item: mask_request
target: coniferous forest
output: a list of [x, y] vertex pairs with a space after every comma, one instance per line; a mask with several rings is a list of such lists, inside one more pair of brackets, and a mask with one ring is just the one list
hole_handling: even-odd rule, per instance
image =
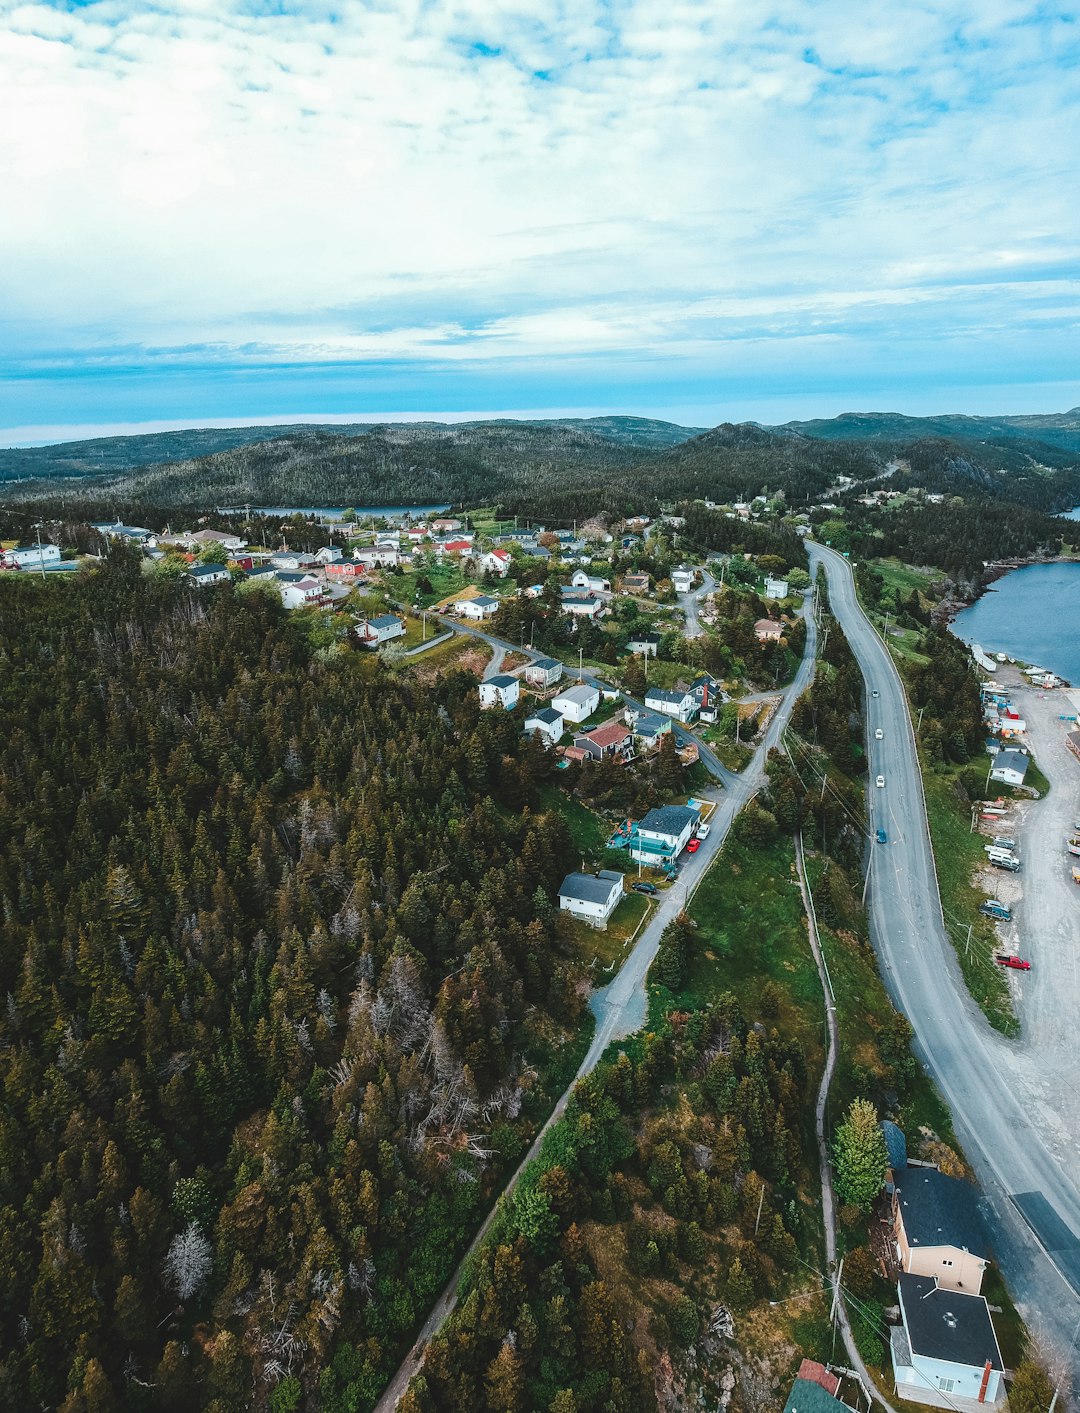
[[579, 976], [559, 951], [550, 897], [574, 855], [561, 817], [535, 810], [536, 757], [509, 713], [478, 713], [474, 679], [461, 672], [423, 689], [350, 652], [325, 662], [309, 652], [275, 600], [154, 583], [122, 554], [73, 585], [9, 579], [0, 599], [0, 972], [0, 1405], [10, 1409], [292, 1409], [324, 1379], [325, 1408], [369, 1408], [482, 1213], [567, 1079], [555, 1063], [581, 1019]]

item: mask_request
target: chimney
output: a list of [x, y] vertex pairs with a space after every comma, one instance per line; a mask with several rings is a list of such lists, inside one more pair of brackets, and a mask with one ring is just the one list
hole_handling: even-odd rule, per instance
[[991, 1372], [991, 1362], [987, 1359], [984, 1366], [978, 1399], [978, 1403], [984, 1403], [986, 1399], [986, 1395]]

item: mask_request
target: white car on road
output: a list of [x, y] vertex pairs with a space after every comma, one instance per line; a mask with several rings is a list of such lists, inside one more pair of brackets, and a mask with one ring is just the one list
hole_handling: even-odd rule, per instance
[[884, 734], [882, 728], [877, 728], [875, 731], [875, 739], [879, 740], [883, 739]]
[[876, 787], [883, 788], [885, 785], [885, 777], [879, 774], [876, 778], [875, 785], [876, 783]]

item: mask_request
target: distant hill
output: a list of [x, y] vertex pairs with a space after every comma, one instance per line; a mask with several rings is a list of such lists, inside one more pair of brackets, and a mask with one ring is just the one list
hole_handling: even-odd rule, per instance
[[[110, 437], [23, 448], [0, 448], [0, 484], [14, 480], [101, 478], [132, 469], [190, 461], [257, 444], [315, 436], [339, 439], [365, 437], [385, 424], [355, 423], [351, 424], [302, 424], [170, 430], [152, 433]], [[689, 439], [703, 431], [653, 419], [630, 417], [598, 417], [586, 419], [553, 419], [521, 424], [508, 420], [457, 424], [423, 423], [390, 424], [404, 428], [435, 430], [451, 426], [466, 428], [521, 425], [581, 429], [615, 444], [663, 449]]]
[[[908, 442], [929, 437], [985, 442], [1017, 441], [1030, 444], [1033, 456], [1052, 448], [1071, 455], [1074, 461], [1080, 454], [1080, 406], [1064, 413], [993, 417], [974, 417], [956, 414], [917, 418], [898, 413], [845, 413], [831, 419], [789, 422], [771, 430], [786, 430], [807, 436], [829, 440], [878, 440], [892, 442]], [[1064, 464], [1058, 459], [1044, 464]]]
[[770, 428], [751, 423], [727, 424], [705, 431], [637, 417], [578, 419], [248, 428], [166, 433], [0, 452], [0, 499], [31, 504], [50, 514], [136, 517], [155, 511], [180, 514], [222, 505], [386, 505], [404, 503], [497, 504], [507, 512], [569, 522], [605, 510], [625, 514], [693, 498], [727, 502], [782, 492], [793, 507], [819, 500], [845, 476], [857, 487], [868, 482], [1013, 502], [1053, 511], [1080, 500], [1080, 454], [1016, 430], [1037, 420], [1062, 438], [1080, 414], [1069, 413], [1055, 419], [906, 418], [896, 414], [869, 414]]

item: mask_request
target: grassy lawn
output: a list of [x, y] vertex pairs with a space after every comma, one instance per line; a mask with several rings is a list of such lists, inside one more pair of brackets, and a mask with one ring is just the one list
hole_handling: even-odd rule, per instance
[[736, 742], [722, 732], [717, 725], [707, 727], [702, 733], [704, 739], [711, 747], [724, 765], [734, 771], [742, 771], [753, 757], [753, 750], [742, 742]]
[[872, 560], [872, 566], [882, 577], [886, 590], [891, 590], [906, 597], [914, 590], [926, 593], [928, 586], [943, 576], [933, 570], [916, 568], [893, 558]]
[[[386, 590], [402, 603], [410, 604], [417, 602], [421, 608], [430, 607], [463, 588], [469, 582], [456, 561], [446, 560], [438, 563], [429, 570], [407, 569], [402, 575], [387, 575], [383, 582]], [[426, 578], [432, 586], [432, 593], [419, 593], [417, 587], [420, 578]]]
[[[918, 651], [915, 645], [919, 642], [919, 634], [913, 629], [896, 629], [890, 626], [888, 631], [887, 644], [892, 654], [901, 667], [904, 663], [911, 665], [924, 665], [930, 661], [928, 656]], [[883, 621], [880, 615], [873, 613], [871, 615], [880, 630]]]
[[541, 810], [557, 812], [564, 817], [576, 850], [584, 858], [586, 867], [596, 867], [607, 853], [606, 843], [611, 831], [609, 826], [594, 812], [553, 783], [544, 783], [538, 789]]
[[408, 649], [421, 645], [425, 640], [430, 641], [446, 631], [447, 625], [440, 618], [429, 615], [426, 626], [426, 639], [423, 618], [405, 614], [404, 619], [406, 627], [405, 637], [393, 640], [397, 645]]
[[586, 965], [592, 965], [595, 983], [601, 985], [609, 980], [625, 956], [630, 942], [646, 914], [654, 906], [649, 898], [628, 891], [617, 907], [605, 930], [596, 929], [579, 919], [563, 914], [560, 918], [560, 930], [570, 943], [579, 961]]
[[[924, 769], [924, 787], [941, 897], [947, 925], [967, 987], [991, 1024], [1005, 1035], [1014, 1035], [1018, 1028], [1005, 975], [992, 959], [998, 941], [993, 923], [977, 911], [985, 893], [971, 882], [976, 869], [985, 865], [984, 838], [979, 832], [971, 832], [968, 807], [957, 797], [951, 772]], [[970, 946], [966, 940], [969, 926], [971, 930]]]

